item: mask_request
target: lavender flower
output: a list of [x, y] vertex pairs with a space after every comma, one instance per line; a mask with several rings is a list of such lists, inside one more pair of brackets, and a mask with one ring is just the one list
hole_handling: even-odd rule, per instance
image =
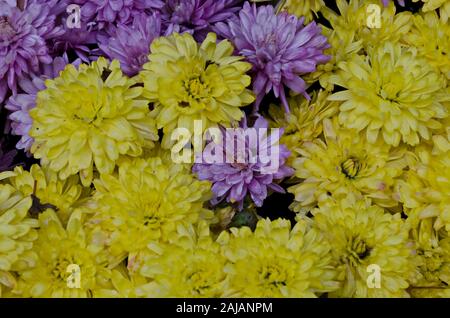
[[[236, 203], [239, 209], [243, 208], [244, 198], [248, 193], [256, 206], [261, 207], [269, 189], [283, 193], [284, 189], [275, 182], [293, 174], [293, 169], [284, 164], [291, 152], [283, 145], [277, 144], [282, 134], [263, 134], [261, 129], [268, 129], [268, 122], [262, 117], [258, 116], [253, 126], [256, 131], [256, 136], [260, 136], [257, 143], [246, 137], [246, 133], [250, 135], [245, 117], [240, 123], [241, 133], [228, 129], [222, 129], [223, 142], [219, 145], [212, 142], [208, 143], [203, 152], [196, 161], [200, 158], [202, 162], [194, 164], [192, 171], [197, 174], [200, 180], [208, 180], [213, 183], [212, 188], [214, 196], [211, 202], [216, 205], [226, 198], [227, 202]], [[213, 163], [212, 157], [219, 155], [219, 162]]]
[[[16, 146], [17, 149], [23, 149], [28, 152], [34, 140], [28, 135], [32, 125], [32, 120], [29, 115], [30, 110], [35, 107], [37, 93], [41, 90], [45, 89], [45, 80], [54, 78], [58, 76], [59, 72], [63, 70], [68, 62], [67, 56], [55, 58], [51, 64], [42, 65], [39, 75], [31, 74], [30, 78], [24, 78], [19, 81], [19, 85], [24, 93], [16, 94], [10, 97], [6, 104], [5, 108], [11, 112], [9, 118], [11, 121], [12, 134], [22, 136]], [[79, 64], [79, 59], [74, 64]]]
[[37, 72], [42, 64], [47, 64], [52, 61], [46, 45], [46, 40], [53, 38], [63, 33], [61, 28], [55, 26], [55, 16], [51, 14], [49, 6], [34, 3], [28, 4], [23, 12], [18, 8], [5, 3], [0, 4], [0, 103], [4, 101], [9, 89], [15, 94], [17, 91], [17, 84], [18, 80], [33, 72]]
[[300, 75], [315, 71], [317, 64], [327, 62], [330, 58], [322, 53], [329, 45], [325, 36], [321, 35], [321, 28], [314, 22], [307, 25], [303, 25], [304, 18], [298, 18], [285, 12], [276, 15], [273, 6], [263, 6], [257, 7], [246, 2], [237, 19], [233, 19], [227, 23], [219, 23], [216, 27], [219, 32], [233, 42], [239, 54], [245, 56], [248, 61], [253, 64], [253, 71], [255, 75], [253, 85], [253, 89], [257, 97], [255, 104], [257, 110], [263, 97], [272, 90], [276, 97], [280, 97], [287, 113], [289, 109], [284, 90], [284, 85], [297, 93], [302, 93], [307, 99], [306, 84]]
[[150, 10], [160, 10], [165, 3], [161, 0], [72, 0], [72, 3], [80, 5], [81, 9], [81, 14], [85, 21], [94, 22], [99, 23], [98, 27], [102, 28], [111, 24], [126, 24], [131, 23], [135, 15]]
[[119, 25], [115, 30], [115, 34], [111, 37], [106, 39], [105, 43], [99, 45], [100, 47], [110, 59], [117, 59], [121, 62], [121, 67], [124, 73], [129, 76], [134, 76], [141, 70], [143, 65], [147, 62], [151, 43], [156, 37], [160, 36], [161, 30], [161, 20], [159, 14], [156, 13], [149, 15], [143, 13], [135, 16], [132, 25]]
[[214, 31], [214, 25], [218, 22], [225, 21], [230, 18], [235, 16], [236, 12], [239, 11], [242, 0], [223, 0], [219, 1], [211, 0], [167, 0], [161, 11], [164, 23], [167, 28], [169, 33], [176, 32], [180, 33], [184, 32], [188, 32], [194, 35], [198, 41], [202, 41], [210, 31]]

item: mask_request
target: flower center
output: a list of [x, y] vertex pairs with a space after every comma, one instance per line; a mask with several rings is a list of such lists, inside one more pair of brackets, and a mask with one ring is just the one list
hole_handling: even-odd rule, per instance
[[71, 274], [70, 271], [67, 271], [69, 265], [75, 263], [64, 257], [59, 259], [58, 259], [52, 271], [53, 277], [58, 280], [60, 280], [66, 282], [68, 278]]
[[423, 272], [426, 279], [430, 281], [434, 281], [439, 276], [439, 272], [444, 262], [442, 255], [442, 251], [438, 248], [439, 249], [425, 250], [418, 250], [418, 254], [423, 256], [424, 261], [421, 267]]
[[270, 264], [266, 266], [265, 266], [260, 273], [262, 280], [268, 285], [277, 288], [287, 285], [288, 275], [284, 269], [282, 268], [277, 264]]
[[348, 158], [348, 159], [341, 163], [341, 169], [345, 176], [349, 179], [354, 179], [357, 175], [361, 169], [361, 162], [357, 159], [353, 157]]
[[200, 77], [196, 77], [184, 82], [185, 88], [189, 96], [195, 99], [199, 99], [203, 97], [208, 90], [208, 86], [204, 83], [203, 82]]
[[347, 249], [347, 253], [345, 257], [344, 255], [344, 260], [348, 262], [349, 264], [353, 266], [357, 266], [363, 260], [370, 255], [370, 253], [372, 249], [371, 248], [367, 246], [366, 242], [358, 237], [354, 238], [353, 238], [348, 242]]
[[188, 283], [193, 286], [193, 290], [198, 294], [202, 294], [203, 290], [207, 289], [210, 287], [210, 283], [208, 281], [208, 276], [211, 276], [209, 275], [205, 275], [206, 273], [202, 270], [196, 270], [188, 275], [187, 278]]
[[16, 33], [9, 21], [9, 18], [4, 16], [0, 16], [0, 40], [2, 41], [6, 40], [10, 40], [15, 34]]

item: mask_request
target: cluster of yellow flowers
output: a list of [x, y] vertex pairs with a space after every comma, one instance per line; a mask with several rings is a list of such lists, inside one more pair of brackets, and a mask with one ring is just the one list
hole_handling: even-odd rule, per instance
[[[200, 44], [189, 34], [175, 34], [153, 40], [149, 61], [137, 76], [130, 78], [122, 74], [118, 60], [110, 62], [101, 57], [90, 65], [68, 66], [38, 94], [36, 107], [30, 111], [33, 124], [30, 134], [34, 141], [31, 151], [40, 162], [27, 171], [20, 167], [0, 173], [0, 297], [426, 297], [450, 297], [450, 58], [450, 27], [448, 23], [449, 2], [427, 1], [423, 11], [396, 13], [393, 3], [381, 9], [381, 28], [372, 29], [366, 25], [367, 5], [380, 1], [337, 0], [338, 13], [325, 6], [323, 1], [285, 1], [280, 9], [304, 16], [310, 21], [318, 12], [329, 21], [332, 28], [322, 27], [331, 45], [326, 52], [332, 59], [305, 78], [309, 84], [321, 85], [311, 95], [311, 100], [292, 94], [289, 99], [290, 113], [285, 113], [278, 105], [271, 105], [268, 113], [272, 127], [284, 127], [281, 142], [292, 151], [287, 163], [296, 170], [287, 190], [296, 196], [290, 208], [297, 213], [295, 225], [284, 219], [259, 219], [254, 230], [246, 226], [225, 228], [234, 212], [210, 208], [211, 182], [197, 180], [189, 164], [174, 163], [170, 156], [170, 132], [177, 127], [192, 129], [193, 120], [202, 120], [203, 128], [234, 125], [245, 115], [241, 108], [254, 102], [254, 94], [249, 90], [251, 65], [233, 54], [234, 47], [226, 40], [218, 42], [213, 32]], [[158, 129], [162, 129], [164, 136], [159, 144]]]
[[[380, 28], [370, 28], [367, 24], [367, 7], [379, 1], [337, 0], [338, 13], [325, 6], [318, 11], [331, 23], [331, 29], [323, 28], [333, 46], [328, 50], [331, 60], [309, 76], [309, 83], [319, 82], [322, 90], [309, 101], [295, 96], [290, 103], [292, 113], [286, 115], [271, 109], [274, 126], [286, 126], [286, 132], [281, 141], [293, 150], [290, 160], [296, 172], [289, 190], [296, 197], [291, 207], [297, 214], [297, 219], [306, 220], [320, 229], [331, 245], [331, 252], [337, 263], [338, 279], [343, 285], [329, 295], [365, 297], [393, 296], [398, 297], [450, 297], [450, 235], [450, 98], [448, 82], [450, 78], [450, 29], [445, 12], [448, 2], [442, 2], [440, 14], [428, 8], [432, 1], [427, 2], [420, 13], [405, 12], [397, 13], [394, 4], [381, 8]], [[367, 288], [367, 267], [375, 263], [381, 270], [381, 288]]]

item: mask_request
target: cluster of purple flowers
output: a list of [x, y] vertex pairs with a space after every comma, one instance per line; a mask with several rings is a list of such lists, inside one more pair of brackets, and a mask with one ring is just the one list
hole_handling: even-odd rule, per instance
[[[57, 77], [67, 64], [89, 63], [101, 56], [119, 60], [123, 72], [128, 76], [136, 76], [148, 60], [151, 41], [160, 36], [188, 32], [199, 42], [205, 38], [208, 32], [213, 32], [233, 43], [236, 55], [241, 55], [254, 66], [251, 72], [253, 90], [256, 96], [253, 115], [257, 112], [265, 96], [271, 91], [289, 113], [285, 90], [289, 89], [308, 98], [306, 83], [302, 80], [301, 75], [312, 72], [316, 69], [316, 65], [328, 61], [329, 57], [324, 54], [324, 50], [329, 47], [326, 37], [321, 34], [321, 29], [315, 22], [305, 25], [303, 19], [283, 12], [277, 14], [272, 6], [251, 4], [242, 0], [30, 0], [6, 0], [0, 2], [0, 107], [2, 135], [17, 136], [12, 146], [3, 137], [0, 141], [0, 170], [9, 169], [14, 163], [14, 158], [17, 149], [27, 154], [34, 140], [28, 134], [33, 123], [28, 112], [34, 107], [37, 93], [45, 88], [45, 80]], [[284, 191], [276, 182], [293, 173], [284, 163], [289, 152], [283, 147], [279, 155], [280, 168], [272, 174], [260, 174], [261, 163], [235, 166], [228, 164], [205, 164], [193, 166], [200, 179], [212, 180], [215, 197], [212, 203], [217, 203], [226, 198], [228, 202], [237, 202], [242, 208], [242, 202], [248, 194], [257, 206], [261, 206], [268, 190]], [[267, 123], [260, 117], [253, 127], [266, 127]], [[71, 12], [68, 7], [77, 5], [78, 12]], [[78, 24], [75, 28], [72, 19], [79, 19]]]

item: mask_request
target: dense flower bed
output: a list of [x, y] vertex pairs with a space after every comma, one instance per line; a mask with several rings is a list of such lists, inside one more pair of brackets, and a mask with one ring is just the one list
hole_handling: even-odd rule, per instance
[[224, 0], [6, 0], [0, 4], [0, 297], [450, 297], [450, 55], [450, 2], [446, 0], [339, 0], [335, 1], [309, 0], [255, 1]]

